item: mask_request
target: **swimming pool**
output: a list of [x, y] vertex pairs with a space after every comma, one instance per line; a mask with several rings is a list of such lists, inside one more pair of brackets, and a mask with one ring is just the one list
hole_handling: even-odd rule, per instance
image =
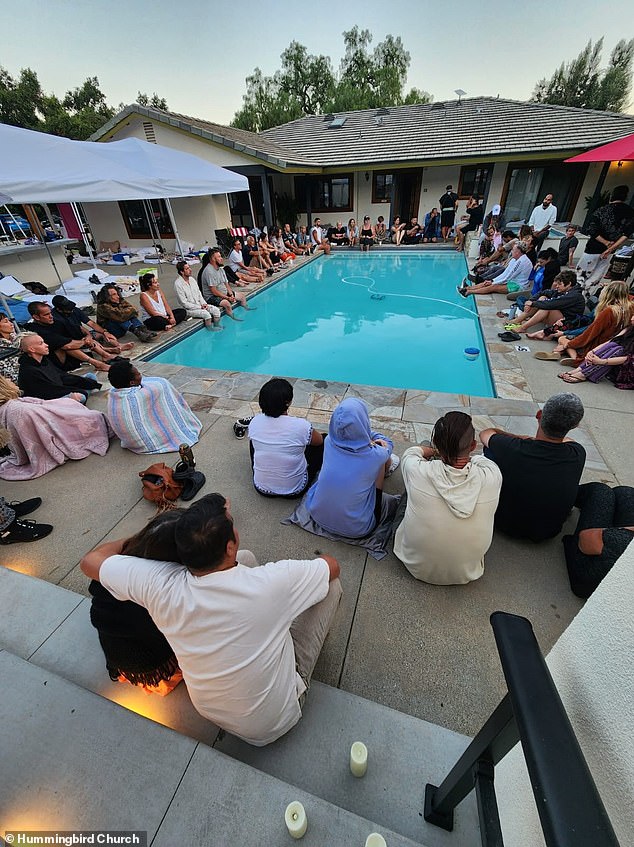
[[[223, 317], [224, 333], [211, 333], [202, 329], [163, 349], [152, 361], [179, 365], [362, 384], [466, 394], [493, 397], [495, 393], [474, 299], [463, 300], [455, 289], [465, 273], [464, 257], [452, 251], [406, 252], [378, 251], [367, 253], [336, 253], [305, 265], [256, 295], [250, 302], [258, 311], [236, 310], [236, 315], [244, 318], [242, 324]], [[474, 361], [468, 361], [463, 351], [470, 346], [482, 351]]]

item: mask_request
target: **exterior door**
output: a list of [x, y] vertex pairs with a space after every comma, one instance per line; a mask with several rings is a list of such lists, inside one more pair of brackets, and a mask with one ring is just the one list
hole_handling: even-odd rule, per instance
[[392, 222], [398, 214], [402, 221], [408, 221], [413, 217], [418, 215], [422, 176], [422, 169], [414, 170], [395, 171], [393, 177], [393, 191], [390, 212]]

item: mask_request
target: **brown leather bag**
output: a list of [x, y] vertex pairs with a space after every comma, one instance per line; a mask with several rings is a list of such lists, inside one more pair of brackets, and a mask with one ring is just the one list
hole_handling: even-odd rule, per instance
[[138, 474], [142, 479], [143, 496], [146, 500], [156, 503], [159, 508], [168, 508], [181, 496], [183, 489], [183, 484], [175, 480], [172, 469], [163, 463], [156, 463]]

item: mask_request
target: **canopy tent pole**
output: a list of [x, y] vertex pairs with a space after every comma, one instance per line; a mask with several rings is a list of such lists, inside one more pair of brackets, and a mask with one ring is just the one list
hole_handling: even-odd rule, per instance
[[[14, 234], [11, 228], [6, 225], [1, 219], [0, 222], [0, 226], [2, 229], [3, 234], [17, 244], [19, 243], [17, 238]], [[6, 205], [3, 206], [9, 215], [10, 213]]]
[[[157, 241], [160, 246], [163, 247], [159, 230], [155, 220], [153, 220], [151, 201], [143, 199], [142, 202], [148, 224], [149, 231], [152, 241]], [[157, 265], [157, 271], [159, 275], [161, 271], [160, 264], [161, 266], [161, 255], [159, 251], [157, 251], [158, 258]]]
[[247, 193], [249, 202], [250, 209], [252, 217], [252, 228], [256, 228], [257, 226], [253, 204], [250, 189]]
[[83, 240], [89, 255], [90, 261], [94, 269], [97, 269], [97, 266], [92, 248], [90, 244], [84, 224], [77, 207], [77, 203], [71, 202], [70, 204], [81, 232]]
[[185, 254], [183, 250], [172, 209], [171, 202], [168, 198], [164, 200], [168, 213], [175, 237], [176, 242], [181, 258], [184, 257]]

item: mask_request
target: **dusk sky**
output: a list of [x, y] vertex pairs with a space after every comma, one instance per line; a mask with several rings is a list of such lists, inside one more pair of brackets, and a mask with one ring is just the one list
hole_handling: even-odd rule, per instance
[[357, 24], [372, 31], [374, 45], [389, 33], [401, 37], [412, 58], [407, 85], [425, 89], [438, 100], [455, 98], [454, 89], [463, 88], [469, 96], [489, 95], [522, 100], [528, 99], [538, 78], [551, 75], [561, 62], [574, 58], [590, 39], [604, 36], [604, 63], [618, 39], [634, 37], [630, 2], [615, 0], [607, 6], [586, 0], [570, 4], [537, 1], [526, 6], [458, 1], [450, 3], [415, 2], [402, 6], [373, 1], [337, 4], [337, 15], [332, 4], [245, 1], [234, 4], [194, 0], [119, 0], [84, 2], [77, 0], [22, 0], [3, 11], [0, 63], [15, 77], [24, 66], [35, 70], [45, 92], [61, 96], [89, 76], [97, 76], [110, 105], [134, 102], [138, 90], [166, 97], [171, 110], [228, 124], [242, 102], [246, 76], [258, 65], [267, 76], [279, 68], [281, 53], [293, 39], [305, 45], [311, 53], [329, 54], [336, 69], [343, 53], [342, 32]]

